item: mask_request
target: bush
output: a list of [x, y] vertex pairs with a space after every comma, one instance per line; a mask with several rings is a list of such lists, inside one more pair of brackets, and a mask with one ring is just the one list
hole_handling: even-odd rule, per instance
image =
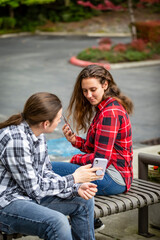
[[120, 43], [116, 45], [113, 47], [113, 50], [116, 52], [125, 52], [127, 50], [127, 46], [124, 44]]
[[145, 50], [147, 45], [145, 41], [142, 39], [135, 39], [137, 40], [133, 40], [131, 43], [131, 45], [130, 45], [133, 50], [140, 51], [144, 51]]
[[105, 62], [107, 61], [111, 63], [136, 61], [140, 61], [149, 59], [160, 58], [160, 43], [157, 44], [147, 43], [140, 39], [138, 39], [129, 44], [118, 44], [111, 47], [108, 51], [103, 49], [103, 50], [98, 47], [88, 48], [79, 53], [77, 56], [78, 59], [87, 61], [96, 62]]
[[15, 27], [16, 23], [16, 19], [14, 18], [8, 17], [4, 17], [3, 20], [2, 24], [2, 28], [7, 29], [13, 29]]
[[104, 60], [105, 58], [105, 51], [102, 51], [98, 49], [88, 48], [86, 49], [80, 53], [78, 54], [77, 58], [83, 60], [96, 62], [97, 61]]
[[132, 50], [128, 50], [126, 53], [126, 60], [129, 61], [140, 61], [145, 60], [151, 57], [151, 53], [141, 52]]
[[136, 22], [135, 25], [137, 32], [137, 37], [149, 42], [160, 42], [160, 21], [148, 21], [144, 22]]

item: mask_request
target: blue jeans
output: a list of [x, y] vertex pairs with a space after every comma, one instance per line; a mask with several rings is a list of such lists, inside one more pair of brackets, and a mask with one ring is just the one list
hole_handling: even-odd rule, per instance
[[[40, 205], [33, 201], [23, 200], [16, 200], [12, 202], [8, 205], [2, 209], [0, 209], [0, 230], [9, 234], [14, 233], [21, 233], [27, 235], [32, 235], [47, 240], [95, 240], [94, 233], [94, 199], [85, 200], [80, 197], [75, 197], [71, 199], [63, 199], [56, 197], [51, 196], [47, 196], [41, 200]], [[70, 219], [71, 227], [68, 220], [65, 215], [69, 215]]]
[[[113, 180], [106, 172], [103, 179], [104, 180], [100, 180], [94, 181], [92, 182], [95, 183], [97, 185], [98, 189], [97, 195], [110, 195], [119, 194], [125, 192], [126, 188], [126, 186], [124, 186], [120, 185]], [[67, 174], [72, 174], [80, 165], [70, 163], [66, 162], [52, 162], [52, 168], [54, 172], [62, 176], [69, 175]]]

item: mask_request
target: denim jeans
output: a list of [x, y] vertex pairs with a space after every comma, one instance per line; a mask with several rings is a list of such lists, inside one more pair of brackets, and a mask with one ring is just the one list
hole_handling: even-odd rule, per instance
[[[100, 195], [110, 195], [119, 194], [125, 192], [126, 188], [126, 186], [123, 186], [117, 183], [106, 173], [105, 174], [103, 180], [92, 181], [97, 185], [98, 189], [98, 192], [95, 194]], [[70, 163], [66, 162], [52, 162], [52, 168], [54, 172], [62, 176], [69, 175], [67, 174], [72, 174], [80, 165]]]
[[[0, 210], [0, 230], [7, 233], [21, 233], [27, 235], [39, 236], [39, 238], [50, 240], [95, 240], [94, 233], [94, 199], [85, 200], [80, 197], [75, 197], [71, 199], [62, 199], [57, 197], [47, 196], [41, 200], [40, 205], [33, 201], [23, 200], [16, 200], [12, 202], [4, 208]], [[67, 216], [69, 214], [71, 226], [70, 225]]]

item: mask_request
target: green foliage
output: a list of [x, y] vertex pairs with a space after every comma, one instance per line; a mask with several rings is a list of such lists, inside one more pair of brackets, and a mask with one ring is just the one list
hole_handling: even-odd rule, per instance
[[34, 15], [31, 17], [29, 19], [29, 16], [31, 16], [31, 12], [30, 14], [23, 18], [19, 18], [17, 22], [17, 28], [19, 28], [23, 31], [29, 31], [34, 32], [38, 26], [45, 24], [46, 20], [44, 16], [41, 14]]
[[39, 4], [48, 4], [52, 2], [55, 2], [57, 0], [24, 0], [22, 3], [26, 5]]
[[15, 18], [7, 17], [2, 17], [4, 18], [0, 18], [0, 28], [7, 29], [13, 29], [15, 27], [16, 23], [16, 19]]
[[1, 7], [8, 5], [12, 7], [12, 8], [16, 8], [21, 4], [21, 0], [0, 0], [0, 6], [3, 6]]
[[101, 50], [98, 48], [88, 48], [80, 52], [77, 56], [78, 59], [86, 61], [97, 62], [107, 62], [105, 61], [112, 63], [124, 62], [139, 61], [150, 59], [152, 59], [156, 56], [160, 58], [160, 42], [159, 44], [149, 45], [147, 47], [144, 51], [138, 51], [131, 48], [129, 44], [128, 47], [125, 52], [118, 51], [114, 51], [114, 49], [116, 45], [111, 48], [109, 51]]
[[140, 61], [145, 60], [151, 57], [152, 53], [151, 55], [151, 52], [147, 53], [145, 52], [141, 52], [132, 50], [128, 50], [128, 52], [127, 50], [125, 54], [127, 61]]
[[0, 6], [4, 6], [8, 5], [12, 7], [12, 8], [16, 8], [23, 4], [25, 5], [40, 4], [46, 4], [57, 1], [55, 0], [0, 0]]
[[77, 58], [81, 60], [91, 61], [95, 62], [97, 61], [104, 60], [105, 58], [105, 52], [98, 49], [96, 49], [88, 48], [84, 50], [77, 55]]

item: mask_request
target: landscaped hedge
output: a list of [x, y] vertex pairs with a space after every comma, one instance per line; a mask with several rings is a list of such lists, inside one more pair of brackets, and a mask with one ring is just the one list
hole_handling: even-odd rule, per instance
[[147, 42], [142, 39], [133, 40], [131, 43], [121, 43], [114, 45], [113, 45], [105, 38], [103, 41], [101, 40], [98, 47], [94, 46], [83, 50], [77, 55], [77, 59], [86, 61], [95, 62], [105, 63], [106, 62], [112, 63], [125, 62], [140, 61], [149, 60], [160, 59], [160, 43]]
[[160, 21], [147, 21], [145, 22], [136, 22], [135, 25], [137, 32], [137, 37], [145, 40], [149, 42], [160, 42]]

